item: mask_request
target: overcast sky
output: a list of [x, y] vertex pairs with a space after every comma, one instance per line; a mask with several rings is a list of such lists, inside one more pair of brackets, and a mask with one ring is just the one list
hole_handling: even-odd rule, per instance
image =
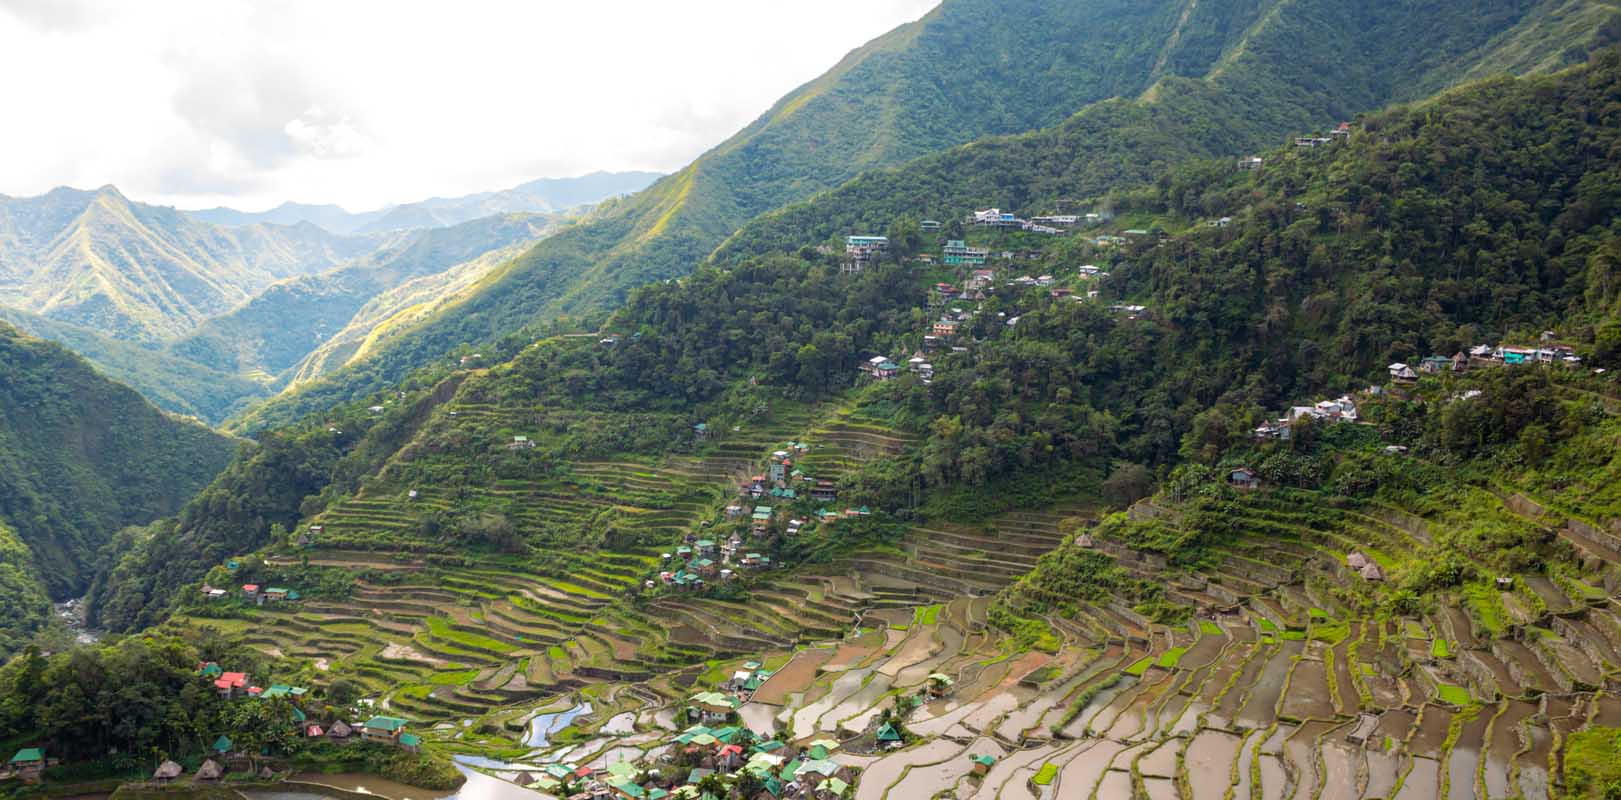
[[0, 144], [0, 194], [33, 195], [63, 184], [89, 189], [111, 182], [133, 198], [188, 208], [225, 204], [255, 211], [287, 200], [339, 203], [356, 212], [389, 203], [500, 188], [538, 177], [564, 177], [600, 169], [673, 171], [751, 121], [789, 90], [825, 71], [856, 46], [927, 12], [938, 0], [508, 0], [373, 1], [369, 0], [0, 0], [0, 74], [5, 76]]

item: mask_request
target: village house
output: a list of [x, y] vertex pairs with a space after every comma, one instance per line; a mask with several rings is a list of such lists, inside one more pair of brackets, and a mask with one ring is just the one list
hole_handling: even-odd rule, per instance
[[983, 777], [987, 775], [996, 761], [996, 757], [989, 755], [971, 755], [970, 759], [972, 763], [971, 770], [972, 775], [979, 777]]
[[888, 248], [888, 238], [881, 236], [847, 236], [845, 258], [841, 265], [841, 271], [848, 274], [858, 273], [877, 263]]
[[692, 696], [690, 702], [689, 714], [695, 714], [703, 724], [721, 723], [726, 721], [736, 710], [740, 704], [734, 697], [718, 692], [700, 692]]
[[1032, 217], [1032, 222], [1047, 225], [1066, 227], [1070, 227], [1080, 224], [1082, 219], [1079, 215], [1041, 215]]
[[980, 269], [972, 271], [965, 285], [968, 290], [977, 291], [988, 289], [994, 287], [995, 275], [995, 271], [991, 269]]
[[1026, 222], [1020, 219], [1014, 214], [1010, 212], [1004, 212], [997, 208], [990, 208], [976, 211], [967, 218], [965, 222], [982, 227], [1013, 228], [1021, 228]]
[[8, 763], [8, 767], [14, 776], [28, 783], [38, 782], [46, 765], [44, 751], [40, 748], [22, 748], [15, 753]]
[[1349, 122], [1342, 122], [1335, 128], [1329, 132], [1330, 138], [1337, 141], [1348, 141], [1351, 135], [1351, 126]]
[[360, 733], [362, 741], [394, 745], [398, 744], [401, 737], [404, 733], [409, 721], [396, 717], [378, 715], [363, 723], [360, 729]]
[[164, 760], [154, 772], [152, 776], [152, 782], [160, 784], [168, 784], [179, 778], [184, 772], [183, 767], [179, 764], [171, 760]]
[[1229, 471], [1228, 482], [1233, 487], [1245, 490], [1252, 490], [1260, 487], [1260, 479], [1257, 472], [1247, 467], [1239, 467]]
[[943, 338], [952, 338], [956, 336], [958, 332], [958, 322], [948, 318], [942, 318], [934, 323], [932, 327], [932, 331], [935, 336]]
[[222, 780], [224, 776], [224, 770], [219, 763], [212, 759], [208, 759], [200, 766], [194, 776], [194, 779], [199, 782], [213, 783]]
[[241, 587], [244, 597], [248, 600], [257, 603], [262, 604], [262, 600], [260, 596], [260, 588], [258, 584], [245, 584]]
[[754, 508], [751, 519], [751, 528], [757, 535], [765, 532], [768, 530], [773, 517], [773, 507], [761, 505]]
[[535, 447], [535, 443], [526, 436], [522, 435], [514, 435], [511, 442], [507, 444], [507, 449], [514, 450], [531, 449]]
[[1438, 374], [1442, 372], [1447, 371], [1451, 368], [1452, 360], [1443, 356], [1435, 355], [1430, 355], [1422, 359], [1419, 364], [1418, 371], [1425, 374]]
[[249, 687], [247, 674], [243, 672], [223, 672], [213, 683], [219, 696], [226, 699], [232, 699], [245, 696]]
[[1260, 170], [1265, 161], [1260, 157], [1253, 156], [1245, 158], [1238, 159], [1238, 169], [1241, 171], [1255, 171]]
[[[984, 266], [989, 256], [989, 249], [969, 247], [964, 240], [949, 240], [942, 249], [942, 263], [947, 266]], [[969, 285], [973, 287], [972, 280]]]
[[935, 232], [941, 230], [942, 226], [942, 223], [936, 220], [922, 220], [919, 224], [920, 229], [925, 232]]
[[1391, 380], [1401, 383], [1410, 383], [1417, 381], [1417, 374], [1413, 368], [1404, 363], [1397, 362], [1389, 365], [1388, 370]]
[[876, 739], [880, 747], [884, 749], [896, 749], [904, 745], [904, 738], [894, 724], [886, 723], [877, 730]]

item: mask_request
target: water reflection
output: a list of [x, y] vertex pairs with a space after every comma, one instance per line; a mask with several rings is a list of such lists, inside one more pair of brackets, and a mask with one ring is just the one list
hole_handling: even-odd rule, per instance
[[523, 743], [530, 747], [545, 747], [549, 742], [549, 736], [567, 727], [577, 718], [591, 712], [592, 706], [588, 702], [577, 705], [573, 708], [563, 712], [536, 716], [530, 723], [528, 736]]

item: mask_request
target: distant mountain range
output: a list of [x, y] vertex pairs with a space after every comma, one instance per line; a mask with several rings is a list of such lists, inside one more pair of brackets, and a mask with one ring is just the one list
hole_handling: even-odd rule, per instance
[[645, 185], [658, 176], [648, 173], [597, 173], [577, 178], [533, 181], [512, 189], [457, 198], [439, 198], [355, 216], [336, 207], [285, 205], [271, 212], [250, 215], [225, 209], [193, 213], [131, 201], [112, 185], [89, 191], [63, 187], [29, 199], [0, 196], [0, 317], [29, 333], [68, 345], [113, 378], [133, 386], [162, 408], [215, 422], [295, 381], [322, 374], [367, 351], [376, 325], [418, 320], [531, 244], [563, 227], [593, 204]]
[[388, 239], [385, 235], [338, 236], [308, 222], [291, 225], [257, 224], [229, 229], [200, 222], [174, 209], [133, 202], [109, 185], [93, 191], [59, 188], [35, 198], [0, 197], [0, 304], [93, 329], [118, 339], [154, 342], [183, 334], [207, 318], [229, 310], [278, 280], [320, 271], [369, 252]]
[[629, 171], [625, 172], [595, 172], [574, 178], [542, 178], [508, 189], [447, 198], [440, 197], [358, 213], [351, 213], [338, 206], [285, 203], [265, 212], [245, 212], [226, 207], [184, 212], [195, 219], [224, 227], [239, 227], [265, 223], [283, 225], [310, 223], [336, 234], [352, 235], [449, 226], [497, 214], [557, 212], [597, 203], [607, 198], [639, 192], [660, 177], [660, 173]]

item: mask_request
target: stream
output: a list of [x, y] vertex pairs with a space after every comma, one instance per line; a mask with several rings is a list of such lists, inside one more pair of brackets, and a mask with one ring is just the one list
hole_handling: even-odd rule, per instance
[[72, 632], [76, 643], [82, 645], [96, 643], [100, 638], [101, 632], [89, 628], [85, 618], [85, 611], [82, 597], [52, 604], [54, 612], [67, 629]]

